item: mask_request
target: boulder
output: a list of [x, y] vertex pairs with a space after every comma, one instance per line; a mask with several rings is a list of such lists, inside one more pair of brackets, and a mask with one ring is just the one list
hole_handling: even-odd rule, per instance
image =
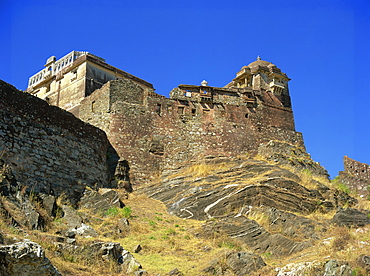
[[352, 270], [349, 266], [348, 263], [341, 261], [334, 260], [330, 260], [325, 264], [324, 268], [324, 272], [323, 276], [350, 276], [354, 274], [352, 274]]
[[349, 209], [339, 209], [335, 215], [333, 216], [332, 221], [333, 223], [338, 225], [341, 226], [358, 227], [362, 227], [366, 225], [370, 224], [370, 219], [367, 214], [355, 209], [347, 208]]
[[91, 248], [95, 250], [99, 256], [105, 260], [109, 260], [110, 259], [114, 260], [118, 263], [120, 262], [123, 250], [122, 246], [118, 243], [110, 242], [94, 242], [91, 246]]
[[65, 205], [63, 205], [62, 208], [64, 214], [63, 217], [67, 224], [70, 228], [77, 228], [81, 227], [82, 223], [82, 220], [75, 209], [69, 206]]
[[252, 273], [257, 271], [266, 265], [260, 256], [256, 254], [250, 252], [242, 251], [237, 252], [231, 252], [227, 253], [221, 257], [212, 261], [208, 267], [203, 271], [213, 275], [223, 275], [227, 271], [232, 271], [233, 275], [241, 276], [248, 275]]
[[92, 209], [95, 213], [98, 212], [104, 212], [108, 210], [109, 208], [116, 207], [120, 208], [124, 206], [124, 205], [121, 201], [117, 192], [117, 191], [110, 189], [100, 189], [99, 191], [89, 190], [91, 189], [86, 189], [83, 196], [80, 201], [79, 204], [79, 208], [81, 208]]
[[142, 246], [139, 244], [135, 246], [134, 245], [133, 251], [134, 253], [138, 253], [142, 250]]
[[44, 251], [42, 247], [36, 243], [26, 240], [25, 241], [16, 243], [11, 245], [6, 245], [0, 246], [0, 275], [3, 276], [7, 275], [28, 276], [38, 276], [42, 275], [53, 276], [62, 276], [58, 271], [45, 256]]
[[361, 267], [365, 269], [365, 270], [370, 276], [370, 255], [360, 255], [357, 260], [357, 264]]
[[7, 215], [12, 218], [14, 224], [20, 226], [24, 228], [33, 229], [42, 229], [44, 226], [42, 218], [28, 198], [29, 197], [23, 197], [18, 194], [18, 196], [11, 195], [1, 198], [0, 203], [1, 207]]
[[49, 217], [55, 217], [55, 212], [57, 207], [56, 203], [56, 199], [55, 196], [49, 195], [41, 194], [39, 195], [42, 201], [42, 205], [45, 210], [47, 213]]
[[138, 270], [142, 268], [141, 264], [137, 261], [131, 253], [124, 249], [119, 243], [109, 242], [95, 242], [91, 245], [91, 249], [95, 252], [105, 260], [109, 260], [110, 259], [114, 261], [121, 266], [124, 271], [128, 274], [133, 273]]
[[126, 218], [122, 218], [118, 220], [117, 225], [117, 229], [119, 233], [124, 233], [122, 234], [129, 233], [130, 229], [130, 227], [129, 220]]
[[68, 227], [64, 233], [67, 237], [72, 238], [73, 238], [77, 235], [84, 237], [94, 237], [98, 235], [94, 228], [84, 223], [83, 222], [82, 218], [78, 215], [77, 211], [71, 207], [63, 204], [62, 209], [64, 213], [63, 219], [65, 219], [67, 226]]
[[296, 276], [317, 275], [322, 275], [323, 273], [323, 264], [320, 262], [312, 261], [314, 262], [308, 262], [292, 263], [285, 266], [277, 269], [278, 272], [276, 276]]
[[126, 269], [125, 269], [128, 274], [132, 273], [137, 270], [142, 268], [141, 264], [137, 261], [131, 253], [126, 250], [123, 250], [120, 262]]
[[310, 262], [293, 263], [277, 269], [278, 273], [276, 276], [300, 276], [312, 275], [335, 276], [348, 276], [352, 275], [352, 271], [346, 262], [334, 260], [330, 260], [325, 263], [316, 261]]
[[166, 275], [175, 276], [181, 276], [185, 275], [181, 272], [176, 268], [172, 270]]
[[77, 235], [79, 235], [86, 238], [90, 237], [94, 237], [98, 236], [97, 231], [96, 233], [95, 229], [90, 226], [83, 223], [82, 223], [80, 227], [73, 229], [69, 230], [71, 231], [75, 231]]
[[266, 266], [266, 265], [260, 256], [256, 254], [249, 252], [242, 251], [234, 253], [233, 253], [227, 256], [226, 261], [227, 264], [234, 273], [238, 276], [242, 276], [247, 275], [260, 269], [264, 266]]

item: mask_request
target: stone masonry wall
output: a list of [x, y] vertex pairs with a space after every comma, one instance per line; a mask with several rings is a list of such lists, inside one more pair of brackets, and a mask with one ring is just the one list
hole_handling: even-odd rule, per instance
[[[211, 155], [234, 156], [246, 154], [256, 155], [259, 144], [273, 140], [281, 140], [304, 146], [301, 134], [294, 131], [294, 125], [292, 112], [283, 108], [274, 111], [271, 106], [261, 105], [255, 108], [225, 104], [219, 104], [185, 101], [152, 96], [141, 98], [146, 92], [129, 80], [118, 80], [110, 82], [84, 100], [81, 105], [80, 112], [80, 118], [106, 131], [112, 145], [120, 156], [129, 162], [131, 170], [131, 181], [135, 184], [142, 184], [165, 168], [175, 167], [187, 162]], [[108, 108], [106, 95], [107, 91], [110, 95]]]
[[352, 190], [357, 192], [361, 197], [365, 197], [369, 196], [370, 180], [370, 165], [356, 161], [344, 155], [344, 171], [339, 172], [339, 176], [340, 182], [348, 186]]
[[19, 91], [7, 83], [0, 81], [0, 115], [2, 119], [0, 123], [0, 157], [6, 164], [10, 165], [14, 174], [19, 182], [30, 190], [59, 196], [64, 193], [73, 202], [79, 197], [87, 185], [91, 187], [99, 187], [108, 185], [108, 178], [106, 160], [106, 150], [109, 143], [104, 132], [83, 122], [70, 113], [54, 106], [50, 106], [44, 101], [29, 94]]

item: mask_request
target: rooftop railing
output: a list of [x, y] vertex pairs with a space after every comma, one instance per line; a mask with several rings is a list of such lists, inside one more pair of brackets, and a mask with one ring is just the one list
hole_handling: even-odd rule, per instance
[[48, 79], [54, 76], [59, 72], [65, 68], [69, 66], [77, 59], [82, 56], [89, 54], [88, 52], [84, 51], [72, 51], [63, 57], [56, 61], [55, 62], [55, 57], [53, 57], [49, 58], [46, 65], [45, 64], [45, 68], [40, 71], [29, 78], [28, 87], [29, 88], [33, 87], [47, 79]]

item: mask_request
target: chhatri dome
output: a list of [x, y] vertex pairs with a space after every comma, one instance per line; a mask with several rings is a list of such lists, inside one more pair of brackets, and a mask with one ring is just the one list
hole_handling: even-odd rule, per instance
[[261, 59], [259, 55], [258, 56], [256, 60], [256, 61], [250, 63], [247, 67], [263, 66], [276, 66], [270, 62], [262, 60]]

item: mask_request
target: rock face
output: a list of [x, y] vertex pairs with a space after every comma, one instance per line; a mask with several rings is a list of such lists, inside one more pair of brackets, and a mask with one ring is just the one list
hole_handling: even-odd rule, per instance
[[83, 196], [78, 204], [80, 208], [86, 208], [90, 209], [95, 212], [104, 212], [108, 210], [108, 209], [112, 207], [116, 207], [120, 208], [124, 206], [124, 205], [121, 201], [117, 192], [111, 189], [99, 189], [99, 191], [90, 190], [86, 189]]
[[221, 159], [207, 161], [203, 169], [207, 171], [205, 176], [198, 176], [196, 172], [186, 172], [186, 168], [167, 172], [168, 176], [164, 175], [161, 184], [147, 189], [148, 194], [153, 198], [161, 200], [169, 207], [169, 211], [181, 217], [204, 220], [205, 219], [221, 217], [226, 214], [231, 215], [243, 214], [248, 211], [247, 206], [267, 206], [282, 210], [301, 213], [310, 213], [318, 208], [318, 201], [325, 202], [325, 198], [317, 191], [312, 191], [298, 184], [299, 177], [287, 170], [267, 164], [266, 162], [253, 160]]
[[340, 226], [345, 226], [362, 227], [366, 225], [370, 224], [370, 219], [368, 215], [367, 214], [355, 209], [351, 209], [350, 208], [346, 209], [340, 209], [334, 216], [332, 220], [334, 224], [336, 224]]
[[[208, 158], [203, 163], [167, 171], [162, 176], [161, 182], [145, 189], [149, 196], [164, 202], [170, 212], [180, 217], [202, 220], [213, 219], [204, 224], [204, 235], [211, 235], [215, 233], [224, 233], [231, 237], [239, 240], [258, 253], [271, 253], [275, 255], [288, 255], [302, 250], [310, 246], [312, 241], [320, 237], [315, 228], [324, 230], [325, 226], [296, 214], [308, 214], [314, 211], [325, 210], [332, 210], [341, 204], [352, 200], [349, 196], [336, 190], [332, 190], [318, 182], [312, 182], [311, 186], [317, 189], [309, 189], [299, 184], [301, 180], [298, 175], [276, 165], [271, 165], [264, 161], [247, 159]], [[270, 230], [280, 234], [272, 234], [255, 221], [247, 218], [259, 214], [265, 216]], [[325, 175], [325, 171], [318, 169], [315, 164], [315, 170], [320, 172], [320, 175]]]
[[232, 218], [225, 218], [215, 222], [207, 222], [203, 227], [204, 232], [203, 233], [204, 237], [211, 237], [215, 234], [225, 234], [240, 241], [245, 244], [254, 251], [258, 253], [268, 253], [276, 255], [274, 256], [289, 255], [298, 252], [312, 245], [308, 242], [296, 242], [280, 234], [272, 234], [267, 231], [255, 221], [244, 217], [236, 217]]
[[294, 166], [298, 170], [308, 170], [317, 175], [329, 176], [328, 172], [317, 162], [313, 161], [310, 156], [306, 151], [304, 147], [298, 147], [289, 143], [282, 141], [276, 141], [274, 140], [260, 145], [258, 148], [258, 154], [266, 158], [267, 160], [276, 162], [277, 164], [281, 164]]
[[41, 246], [36, 243], [29, 241], [25, 241], [10, 245], [6, 245], [0, 246], [0, 275], [3, 276], [13, 275], [22, 276], [38, 276], [42, 275], [49, 276], [62, 276], [57, 270], [44, 255], [44, 251]]
[[203, 271], [213, 275], [223, 275], [224, 272], [228, 270], [232, 271], [233, 275], [242, 276], [247, 275], [260, 269], [266, 265], [260, 256], [253, 253], [244, 251], [238, 252], [233, 252], [226, 254], [226, 256], [215, 260]]

